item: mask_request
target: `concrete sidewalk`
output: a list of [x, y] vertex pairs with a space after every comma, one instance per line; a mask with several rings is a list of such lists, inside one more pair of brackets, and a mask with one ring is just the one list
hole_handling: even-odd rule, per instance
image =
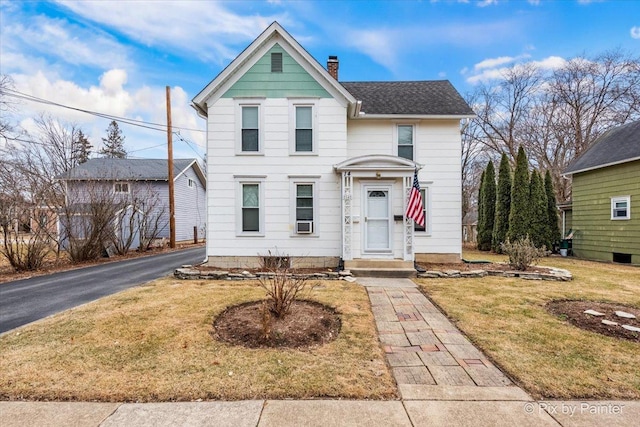
[[379, 279], [358, 277], [358, 282], [367, 288], [381, 343], [398, 386], [402, 401], [304, 400], [271, 400], [128, 404], [77, 402], [0, 402], [0, 427], [47, 426], [109, 427], [186, 426], [281, 427], [316, 426], [320, 427], [343, 426], [426, 426], [440, 425], [453, 426], [636, 426], [640, 417], [640, 401], [534, 401], [495, 366], [420, 292], [412, 281], [407, 279]]
[[315, 400], [298, 401], [256, 400], [257, 401], [160, 403], [134, 404], [70, 402], [0, 402], [0, 424], [4, 427], [54, 427], [65, 426], [88, 427], [149, 427], [154, 426], [233, 427], [364, 426], [368, 427], [407, 426], [432, 426], [436, 425], [457, 426], [580, 426], [589, 427], [604, 426], [613, 427], [636, 426], [640, 415], [640, 402], [614, 401], [487, 401], [427, 400], [371, 401]]

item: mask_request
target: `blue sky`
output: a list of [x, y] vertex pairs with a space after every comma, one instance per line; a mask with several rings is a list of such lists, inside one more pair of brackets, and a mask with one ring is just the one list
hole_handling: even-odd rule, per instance
[[[463, 96], [478, 84], [499, 78], [501, 68], [532, 61], [551, 68], [568, 58], [581, 54], [594, 55], [616, 47], [637, 55], [640, 51], [640, 1], [624, 0], [597, 1], [583, 0], [386, 1], [239, 1], [221, 2], [199, 1], [64, 1], [44, 2], [0, 0], [0, 73], [11, 75], [18, 91], [74, 107], [156, 123], [166, 123], [165, 86], [172, 86], [173, 124], [183, 128], [179, 133], [188, 144], [176, 138], [175, 157], [193, 157], [204, 153], [204, 123], [189, 106], [190, 100], [275, 19], [324, 66], [328, 55], [338, 55], [340, 62], [340, 81], [424, 80], [449, 79]], [[32, 118], [42, 110], [81, 127], [97, 147], [110, 121], [79, 112], [23, 101], [12, 115], [28, 130], [34, 130]], [[125, 144], [132, 157], [166, 157], [165, 133], [128, 125], [121, 125], [126, 138]]]

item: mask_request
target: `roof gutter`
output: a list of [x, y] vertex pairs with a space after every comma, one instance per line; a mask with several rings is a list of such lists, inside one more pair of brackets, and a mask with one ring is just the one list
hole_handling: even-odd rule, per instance
[[467, 118], [469, 119], [473, 119], [477, 117], [475, 114], [469, 115], [470, 114], [464, 115], [412, 115], [390, 114], [367, 114], [364, 112], [359, 112], [359, 115], [355, 118], [366, 119], [429, 119], [454, 119], [458, 120]]
[[199, 117], [206, 119], [208, 118], [208, 113], [204, 109], [194, 102], [190, 103], [191, 107], [195, 109]]

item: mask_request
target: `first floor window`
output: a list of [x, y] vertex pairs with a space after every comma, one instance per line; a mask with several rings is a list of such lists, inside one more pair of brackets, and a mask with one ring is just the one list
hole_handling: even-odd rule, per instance
[[242, 184], [242, 232], [260, 232], [260, 191], [259, 184], [255, 184]]
[[427, 197], [427, 189], [421, 186], [420, 193], [422, 198], [423, 204], [423, 212], [425, 220], [425, 225], [424, 227], [414, 222], [414, 231], [421, 232], [426, 232], [429, 224], [428, 224], [427, 205], [428, 202]]
[[296, 106], [295, 111], [295, 152], [313, 152], [313, 121], [312, 106]]
[[410, 160], [414, 160], [414, 129], [413, 125], [397, 125], [397, 136], [398, 156]]
[[611, 220], [623, 220], [630, 219], [630, 196], [626, 196], [622, 197], [617, 197], [611, 198]]
[[313, 221], [314, 217], [313, 212], [313, 184], [296, 184], [296, 221]]

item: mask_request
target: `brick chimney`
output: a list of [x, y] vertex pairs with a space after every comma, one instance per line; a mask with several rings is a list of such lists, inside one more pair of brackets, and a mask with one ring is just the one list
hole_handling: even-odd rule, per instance
[[338, 72], [339, 64], [338, 57], [333, 55], [330, 55], [327, 62], [327, 69], [329, 73], [334, 79], [338, 80]]

